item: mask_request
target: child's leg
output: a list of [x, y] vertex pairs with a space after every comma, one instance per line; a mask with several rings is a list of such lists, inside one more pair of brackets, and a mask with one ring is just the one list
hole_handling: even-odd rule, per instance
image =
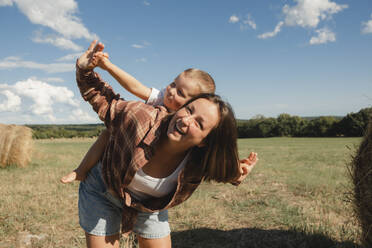
[[107, 129], [106, 129], [101, 132], [101, 133], [94, 144], [92, 145], [84, 157], [79, 166], [79, 167], [72, 172], [61, 178], [61, 182], [64, 183], [69, 183], [75, 181], [73, 180], [83, 181], [85, 178], [87, 174], [92, 167], [97, 164], [103, 153], [107, 144], [109, 137], [109, 133]]

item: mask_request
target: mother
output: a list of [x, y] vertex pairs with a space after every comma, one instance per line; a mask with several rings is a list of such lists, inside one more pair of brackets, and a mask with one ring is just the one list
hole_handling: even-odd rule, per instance
[[93, 53], [104, 50], [94, 41], [83, 55], [77, 61], [76, 74], [78, 86], [84, 99], [90, 103], [104, 122], [110, 134], [110, 138], [101, 162], [93, 168], [79, 189], [79, 211], [80, 225], [86, 231], [87, 247], [119, 247], [120, 221], [123, 233], [135, 230], [140, 247], [171, 247], [170, 232], [168, 221], [167, 209], [177, 205], [188, 199], [203, 180], [237, 184], [245, 178], [256, 162], [256, 154], [251, 154], [250, 159], [239, 164], [237, 148], [236, 122], [231, 107], [214, 94], [202, 94], [192, 99], [174, 114], [169, 115], [165, 108], [152, 106], [139, 102], [122, 100], [93, 70], [96, 64], [93, 58]]

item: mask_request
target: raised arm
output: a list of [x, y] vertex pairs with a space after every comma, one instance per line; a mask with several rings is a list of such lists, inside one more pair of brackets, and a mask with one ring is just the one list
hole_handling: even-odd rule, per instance
[[151, 126], [155, 119], [159, 118], [160, 119], [167, 115], [165, 108], [155, 108], [142, 102], [134, 101], [126, 101], [113, 91], [112, 87], [104, 81], [101, 78], [98, 73], [93, 71], [97, 64], [93, 57], [94, 52], [102, 51], [103, 47], [95, 41], [93, 41], [88, 49], [78, 60], [76, 66], [76, 80], [82, 96], [84, 100], [89, 102], [97, 113], [100, 119], [104, 121], [106, 126], [112, 134], [118, 131], [123, 136], [129, 134], [135, 141], [136, 146], [147, 132], [146, 128], [138, 129], [138, 123], [142, 123], [145, 126]]
[[151, 89], [143, 84], [131, 75], [118, 67], [109, 60], [107, 53], [100, 52], [96, 52], [93, 56], [95, 61], [96, 60], [99, 67], [106, 71], [119, 82], [119, 84], [123, 87], [128, 91], [138, 97], [146, 101], [147, 101], [151, 93]]
[[109, 127], [117, 115], [125, 106], [127, 102], [120, 100], [120, 96], [114, 92], [111, 86], [101, 79], [98, 73], [96, 73], [92, 70], [97, 66], [97, 61], [93, 59], [93, 54], [103, 50], [103, 45], [99, 43], [97, 45], [97, 41], [93, 41], [90, 45], [87, 51], [77, 60], [76, 69], [76, 77], [77, 83], [81, 93], [82, 97], [92, 105], [93, 109], [97, 112], [100, 119], [104, 121], [106, 126]]

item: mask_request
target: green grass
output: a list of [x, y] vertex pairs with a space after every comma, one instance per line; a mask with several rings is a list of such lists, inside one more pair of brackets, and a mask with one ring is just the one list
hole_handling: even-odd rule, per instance
[[[252, 173], [243, 184], [237, 187], [226, 184], [206, 183], [201, 185], [191, 198], [183, 204], [170, 210], [170, 220], [172, 231], [173, 247], [300, 247], [357, 247], [359, 229], [353, 217], [351, 205], [347, 202], [345, 194], [350, 190], [346, 167], [355, 146], [360, 142], [360, 138], [272, 138], [268, 139], [239, 139], [240, 156], [247, 156], [251, 150], [258, 153], [260, 161]], [[0, 248], [21, 246], [26, 234], [35, 235], [28, 247], [85, 247], [84, 234], [78, 223], [77, 207], [78, 193], [78, 183], [63, 185], [59, 182], [59, 178], [76, 167], [93, 141], [92, 139], [64, 139], [60, 140], [36, 140], [32, 163], [26, 168], [9, 167], [0, 170]], [[121, 247], [136, 247], [132, 240], [122, 243]]]

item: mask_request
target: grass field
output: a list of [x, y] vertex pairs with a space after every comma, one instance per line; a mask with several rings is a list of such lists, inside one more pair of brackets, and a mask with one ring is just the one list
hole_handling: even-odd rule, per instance
[[[346, 165], [350, 160], [351, 155], [360, 138], [272, 138], [268, 139], [239, 139], [240, 156], [247, 156], [251, 150], [259, 154], [260, 160], [255, 169], [243, 184], [238, 187], [216, 183], [203, 184], [191, 198], [182, 205], [170, 210], [170, 218], [173, 247], [258, 247], [262, 248], [277, 247], [358, 247], [359, 228], [353, 217], [351, 204], [347, 202], [347, 193], [351, 187], [347, 177]], [[92, 139], [63, 139], [59, 140], [36, 140], [32, 163], [26, 168], [11, 167], [0, 170], [0, 247], [85, 247], [85, 240], [83, 232], [78, 223], [77, 207], [78, 195], [78, 183], [67, 185], [60, 184], [58, 179], [77, 165], [93, 141]], [[136, 247], [132, 239], [123, 240], [121, 247]]]

